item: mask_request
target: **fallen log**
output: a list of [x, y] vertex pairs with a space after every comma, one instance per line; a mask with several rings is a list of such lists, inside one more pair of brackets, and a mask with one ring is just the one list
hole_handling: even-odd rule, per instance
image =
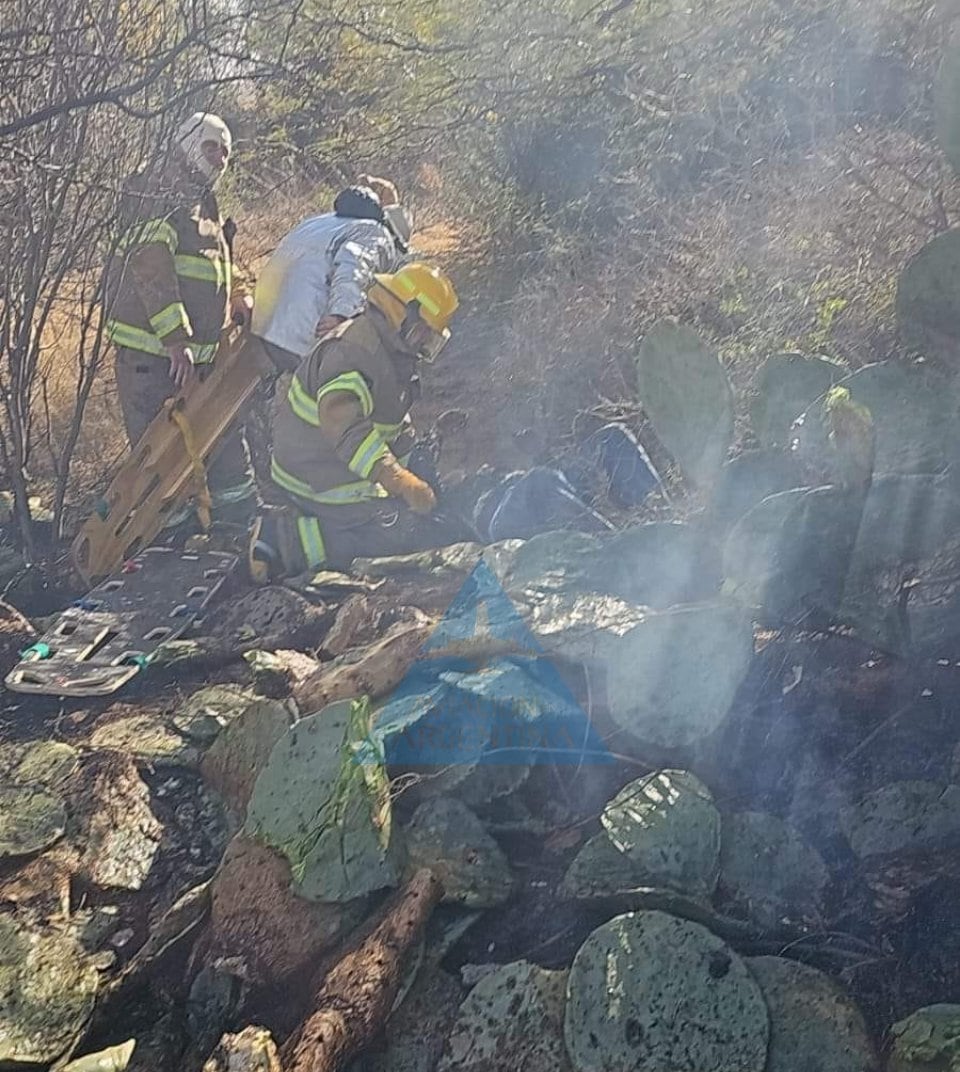
[[416, 873], [389, 903], [379, 924], [324, 975], [313, 1003], [314, 1011], [284, 1047], [283, 1066], [289, 1072], [340, 1072], [354, 1056], [369, 1045], [389, 1015], [403, 975], [404, 959], [419, 938], [433, 910], [442, 896], [442, 886], [431, 871], [423, 869]]
[[391, 627], [381, 640], [364, 650], [356, 661], [335, 663], [319, 670], [299, 683], [294, 690], [294, 698], [301, 712], [306, 713], [316, 712], [334, 701], [368, 695], [372, 700], [391, 691], [402, 679], [416, 659], [422, 645], [432, 631], [434, 622], [425, 618], [415, 623], [400, 622]]

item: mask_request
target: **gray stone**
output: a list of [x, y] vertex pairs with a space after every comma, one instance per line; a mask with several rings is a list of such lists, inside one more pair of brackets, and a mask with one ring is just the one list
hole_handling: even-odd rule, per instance
[[569, 975], [564, 1029], [567, 1049], [576, 1072], [661, 1072], [665, 1069], [723, 1070], [727, 1072], [764, 1072], [769, 1031], [767, 1010], [758, 985], [736, 953], [702, 926], [655, 911], [620, 915], [593, 932], [577, 953]]
[[637, 870], [639, 885], [669, 888], [693, 895], [710, 896], [717, 882], [720, 846], [720, 816], [707, 787], [688, 771], [663, 770], [630, 782], [604, 808], [601, 820], [607, 835], [614, 847], [629, 858]]
[[522, 1069], [526, 1072], [564, 1072], [570, 1068], [563, 1042], [564, 993], [567, 975], [566, 971], [548, 971], [525, 960], [497, 967], [478, 982], [462, 1004], [436, 1072], [487, 1072], [491, 1069]]
[[858, 802], [840, 810], [840, 826], [855, 854], [861, 859], [907, 852], [920, 852], [960, 844], [960, 785], [918, 781], [895, 782], [867, 794]]
[[66, 810], [60, 797], [36, 784], [0, 783], [0, 859], [36, 853], [51, 846], [63, 835], [67, 820]]
[[99, 975], [72, 936], [50, 930], [37, 930], [22, 926], [14, 916], [0, 916], [0, 1065], [15, 1067], [50, 1063], [71, 1049], [77, 1042], [92, 1012]]
[[750, 917], [763, 927], [773, 927], [786, 916], [793, 918], [817, 917], [822, 909], [823, 894], [829, 878], [829, 872], [822, 858], [797, 830], [774, 815], [760, 812], [740, 812], [723, 817], [720, 865], [720, 884], [724, 891], [749, 912]]
[[892, 1042], [888, 1072], [960, 1072], [960, 1004], [935, 1004], [923, 1007], [893, 1025], [890, 1031]]
[[770, 1038], [766, 1072], [873, 1072], [879, 1064], [859, 1009], [839, 985], [826, 975], [804, 964], [778, 957], [765, 956], [747, 959], [745, 963], [761, 988], [770, 1015]]
[[725, 372], [714, 351], [707, 347], [692, 328], [671, 321], [660, 321], [646, 334], [635, 358], [639, 398], [657, 436], [689, 480], [704, 489], [710, 486], [724, 461], [733, 438], [734, 408], [733, 393]]
[[513, 891], [514, 881], [508, 862], [494, 839], [487, 833], [479, 819], [462, 802], [448, 798], [437, 798], [426, 801], [417, 808], [404, 831], [409, 870], [426, 867], [432, 870], [443, 883], [445, 901], [478, 908], [493, 907], [506, 901]]
[[842, 365], [825, 357], [812, 357], [793, 352], [774, 354], [765, 362], [759, 374], [756, 394], [751, 407], [751, 418], [754, 430], [762, 443], [768, 446], [783, 448], [789, 445], [792, 422], [812, 406], [815, 401], [826, 393], [832, 385], [846, 376], [846, 371]]

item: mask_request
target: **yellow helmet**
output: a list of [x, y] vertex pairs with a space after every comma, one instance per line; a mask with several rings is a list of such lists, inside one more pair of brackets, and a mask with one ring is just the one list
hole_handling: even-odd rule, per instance
[[404, 343], [426, 360], [433, 360], [450, 336], [448, 324], [459, 304], [454, 288], [447, 276], [438, 269], [420, 261], [406, 265], [393, 274], [376, 274], [369, 295], [369, 301], [383, 312]]

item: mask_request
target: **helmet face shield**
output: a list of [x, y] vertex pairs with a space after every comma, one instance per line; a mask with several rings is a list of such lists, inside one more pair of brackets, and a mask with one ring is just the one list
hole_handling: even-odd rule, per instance
[[419, 301], [414, 300], [406, 304], [406, 312], [398, 333], [401, 340], [405, 346], [422, 360], [429, 363], [435, 360], [449, 339], [449, 331], [438, 332], [421, 317]]

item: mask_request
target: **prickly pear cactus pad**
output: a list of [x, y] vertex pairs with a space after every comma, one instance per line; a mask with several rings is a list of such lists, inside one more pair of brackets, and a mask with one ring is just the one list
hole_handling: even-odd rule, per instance
[[956, 172], [960, 173], [960, 47], [955, 43], [944, 49], [934, 88], [934, 119], [936, 136], [942, 150]]
[[920, 781], [905, 781], [890, 784], [867, 794], [857, 802], [840, 809], [840, 826], [854, 853], [861, 859], [898, 853], [923, 851], [957, 845], [960, 841], [960, 785]]
[[564, 1047], [562, 1030], [566, 971], [547, 971], [525, 960], [501, 966], [479, 981], [462, 1004], [436, 1072], [486, 1072], [490, 1069], [522, 1069], [526, 1072], [565, 1072], [570, 1068]]
[[771, 1030], [766, 1072], [798, 1072], [801, 1068], [821, 1072], [873, 1072], [878, 1063], [862, 1015], [852, 1000], [834, 980], [813, 968], [785, 958], [765, 956], [747, 959], [745, 963], [760, 986], [769, 1011]]
[[274, 747], [255, 784], [248, 809], [246, 832], [287, 856], [298, 894], [310, 900], [344, 902], [395, 883], [396, 870], [391, 852], [391, 808], [382, 752], [370, 735], [370, 715], [367, 701], [343, 701], [335, 703], [291, 726]]
[[722, 828], [721, 864], [720, 882], [725, 892], [747, 908], [752, 918], [762, 925], [772, 925], [784, 917], [802, 918], [820, 913], [823, 893], [829, 879], [828, 869], [819, 854], [796, 829], [774, 815], [761, 812], [741, 812], [724, 816]]
[[665, 887], [696, 895], [709, 895], [716, 886], [720, 848], [720, 816], [709, 789], [690, 772], [679, 770], [663, 770], [628, 783], [604, 808], [601, 820], [608, 837], [615, 847], [633, 862], [644, 885]]
[[767, 1010], [760, 989], [740, 958], [705, 927], [655, 911], [621, 915], [594, 931], [576, 954], [569, 976], [564, 1028], [567, 1051], [577, 1072], [663, 1072], [669, 1068], [697, 1072], [765, 1072], [769, 1031]]
[[85, 957], [76, 941], [66, 935], [29, 929], [14, 917], [4, 915], [0, 920], [0, 1067], [43, 1064], [53, 1061], [75, 1044], [92, 1011], [99, 973]]
[[60, 785], [78, 768], [79, 754], [73, 747], [63, 742], [51, 740], [38, 740], [23, 744], [7, 744], [0, 746], [0, 779], [23, 783], [35, 783], [46, 786]]
[[757, 392], [751, 408], [751, 420], [757, 436], [765, 445], [783, 448], [789, 445], [792, 422], [803, 413], [835, 383], [847, 374], [842, 365], [823, 357], [809, 357], [803, 354], [791, 352], [772, 355], [763, 365], [757, 381]]
[[658, 437], [688, 478], [700, 487], [708, 487], [725, 460], [734, 432], [734, 406], [732, 388], [715, 352], [707, 347], [691, 327], [669, 321], [660, 321], [647, 333], [637, 353], [636, 364], [639, 399]]
[[65, 808], [59, 797], [36, 784], [0, 783], [0, 859], [37, 852], [55, 843], [64, 833], [67, 818]]
[[910, 1015], [893, 1025], [890, 1031], [893, 1041], [889, 1066], [890, 1072], [960, 1072], [960, 1004], [935, 1004], [920, 1008]]

